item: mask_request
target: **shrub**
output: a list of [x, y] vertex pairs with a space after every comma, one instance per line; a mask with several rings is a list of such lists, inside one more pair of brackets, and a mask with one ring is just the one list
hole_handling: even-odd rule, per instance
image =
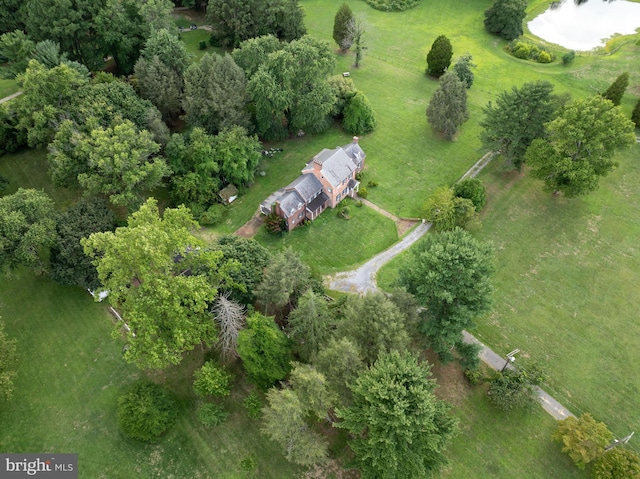
[[273, 234], [281, 233], [285, 228], [284, 220], [280, 217], [274, 212], [273, 212], [265, 217], [265, 227], [267, 231]]
[[337, 215], [342, 218], [349, 220], [350, 218], [350, 208], [346, 205], [342, 204], [338, 209]]
[[363, 206], [363, 202], [361, 200], [357, 200], [355, 203], [355, 206], [359, 208]]
[[358, 195], [362, 198], [366, 199], [368, 195], [368, 192], [366, 187], [360, 187], [358, 193]]
[[404, 11], [413, 8], [419, 4], [421, 0], [366, 0], [369, 5], [376, 9], [384, 11]]
[[546, 51], [541, 51], [538, 56], [537, 58], [537, 62], [540, 63], [551, 63], [553, 60], [550, 53]]
[[466, 179], [459, 182], [454, 185], [454, 195], [461, 198], [470, 199], [474, 206], [476, 211], [480, 211], [486, 204], [486, 192], [482, 181], [476, 178], [469, 178], [471, 179]]
[[210, 206], [205, 212], [200, 215], [199, 219], [199, 223], [204, 226], [216, 225], [222, 220], [226, 211], [225, 206], [221, 204], [217, 203]]
[[357, 92], [353, 97], [349, 99], [344, 109], [342, 125], [347, 132], [354, 135], [360, 135], [368, 133], [374, 130], [376, 126], [376, 121], [374, 113], [368, 100], [363, 93]]
[[378, 186], [378, 182], [374, 180], [369, 180], [367, 184], [368, 187], [374, 187]]
[[562, 57], [562, 61], [563, 65], [567, 65], [571, 64], [574, 60], [576, 55], [576, 51], [572, 51], [565, 53]]
[[228, 417], [229, 413], [225, 411], [223, 406], [219, 404], [207, 403], [203, 403], [198, 407], [197, 416], [199, 422], [205, 426], [216, 426], [222, 424]]
[[230, 392], [232, 380], [232, 376], [213, 361], [209, 360], [199, 369], [195, 373], [193, 387], [196, 394], [201, 397], [210, 396], [215, 396], [222, 397], [227, 396]]
[[7, 178], [1, 175], [0, 176], [0, 191], [2, 191], [8, 187], [10, 183], [10, 180]]
[[118, 419], [121, 430], [127, 436], [133, 439], [148, 442], [152, 442], [158, 439], [174, 423], [177, 412], [175, 402], [170, 392], [162, 387], [151, 382], [143, 382], [135, 385], [128, 393], [121, 395], [118, 399]]
[[200, 50], [204, 50], [207, 49], [207, 45], [206, 41], [203, 40], [199, 42], [199, 48]]
[[328, 82], [335, 96], [336, 100], [331, 112], [332, 116], [340, 118], [342, 117], [344, 110], [349, 101], [356, 95], [357, 91], [352, 79], [341, 75], [342, 74], [333, 76], [328, 79]]
[[247, 410], [249, 417], [255, 419], [260, 419], [262, 412], [262, 400], [258, 392], [253, 391], [246, 397], [244, 401], [244, 405]]

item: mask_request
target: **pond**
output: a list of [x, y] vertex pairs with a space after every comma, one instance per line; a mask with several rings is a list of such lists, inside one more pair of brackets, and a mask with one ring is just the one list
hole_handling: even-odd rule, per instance
[[535, 35], [549, 42], [560, 45], [571, 50], [582, 51], [590, 50], [604, 45], [606, 40], [615, 34], [632, 35], [640, 26], [640, 4], [623, 0], [564, 0], [554, 3], [542, 14], [538, 16], [528, 23], [529, 30]]

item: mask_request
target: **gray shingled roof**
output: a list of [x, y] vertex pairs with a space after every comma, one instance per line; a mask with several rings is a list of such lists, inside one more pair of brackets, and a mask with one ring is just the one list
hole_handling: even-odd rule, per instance
[[304, 203], [303, 199], [299, 195], [294, 189], [285, 193], [280, 199], [280, 207], [284, 213], [285, 217], [289, 217], [302, 207]]
[[308, 202], [322, 190], [322, 184], [311, 172], [300, 176], [286, 187], [284, 188], [288, 190], [294, 189], [304, 201]]
[[340, 146], [332, 150], [324, 149], [317, 155], [316, 155], [312, 161], [321, 165], [322, 174], [329, 182], [334, 188], [343, 182], [342, 181], [349, 177], [351, 173], [357, 169], [357, 166]]
[[355, 164], [359, 167], [361, 166], [363, 160], [365, 159], [366, 155], [359, 145], [360, 144], [352, 142], [342, 147], [342, 148], [349, 157], [353, 160]]

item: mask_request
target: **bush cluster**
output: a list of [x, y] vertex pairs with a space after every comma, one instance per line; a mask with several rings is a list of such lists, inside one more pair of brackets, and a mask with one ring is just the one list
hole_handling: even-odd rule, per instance
[[198, 407], [197, 414], [199, 422], [205, 426], [216, 426], [222, 424], [228, 418], [229, 414], [222, 405], [211, 403], [203, 403]]
[[146, 382], [142, 382], [137, 384], [127, 393], [118, 398], [118, 419], [121, 430], [127, 436], [133, 439], [148, 442], [156, 441], [174, 423], [177, 413], [176, 404], [170, 392], [157, 384]]
[[555, 55], [545, 47], [541, 47], [531, 43], [521, 40], [512, 40], [505, 48], [505, 50], [516, 58], [534, 61], [540, 63], [552, 63], [555, 59]]
[[369, 5], [376, 9], [384, 11], [404, 11], [413, 8], [419, 4], [421, 0], [366, 0]]

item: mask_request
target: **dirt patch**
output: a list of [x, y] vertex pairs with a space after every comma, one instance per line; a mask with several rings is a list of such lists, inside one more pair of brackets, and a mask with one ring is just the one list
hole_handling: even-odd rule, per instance
[[241, 236], [246, 238], [250, 238], [254, 237], [257, 232], [263, 224], [263, 218], [262, 213], [258, 212], [244, 225], [235, 232], [236, 235]]
[[396, 224], [398, 235], [400, 238], [402, 236], [414, 226], [420, 222], [420, 221], [416, 220], [402, 219], [403, 218], [396, 220]]
[[317, 465], [311, 470], [304, 474], [304, 479], [357, 479], [361, 477], [358, 470], [346, 470], [342, 468], [336, 460], [330, 460], [322, 465]]
[[454, 361], [443, 365], [439, 360], [436, 354], [429, 350], [424, 353], [424, 357], [429, 363], [433, 365], [432, 370], [433, 378], [436, 379], [438, 386], [434, 392], [437, 397], [447, 401], [455, 406], [463, 403], [471, 391], [471, 387], [468, 382], [458, 361]]

